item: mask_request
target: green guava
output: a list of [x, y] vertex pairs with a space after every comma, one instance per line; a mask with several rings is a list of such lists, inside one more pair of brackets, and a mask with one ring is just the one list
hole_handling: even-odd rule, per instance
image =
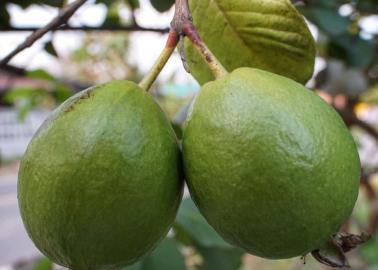
[[18, 186], [18, 196], [21, 214], [28, 234], [42, 253], [56, 263], [74, 270], [93, 269], [117, 269], [132, 263], [150, 251], [163, 239], [170, 228], [181, 200], [183, 183], [182, 178], [180, 153], [173, 130], [161, 110], [149, 95], [134, 83], [126, 81], [116, 81], [88, 89], [74, 96], [61, 105], [44, 123], [32, 140], [21, 163]]
[[336, 232], [351, 213], [358, 194], [360, 175], [360, 163], [354, 140], [337, 112], [314, 93], [294, 81], [272, 73], [252, 68], [241, 68], [218, 80], [205, 84], [195, 100], [190, 112], [183, 135], [183, 152], [185, 173], [191, 194], [196, 204], [207, 220], [224, 239], [254, 255], [272, 259], [280, 259], [304, 255], [322, 246]]

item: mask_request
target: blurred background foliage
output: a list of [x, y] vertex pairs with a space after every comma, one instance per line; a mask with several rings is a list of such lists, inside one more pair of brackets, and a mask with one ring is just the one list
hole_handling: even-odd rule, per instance
[[[321, 64], [309, 85], [337, 109], [359, 142], [359, 133], [378, 142], [377, 122], [369, 123], [362, 121], [360, 115], [369, 108], [378, 105], [378, 19], [378, 0], [305, 0], [292, 1], [309, 22], [313, 30], [317, 32], [318, 60]], [[139, 0], [97, 0], [92, 4], [102, 4], [107, 6], [107, 16], [95, 31], [108, 30], [104, 32], [86, 31], [82, 46], [74, 51], [69, 57], [64, 59], [65, 77], [55, 77], [46, 70], [28, 70], [10, 65], [2, 67], [3, 71], [32, 81], [28, 86], [13, 87], [0, 94], [0, 105], [17, 106], [20, 120], [24, 119], [28, 112], [36, 107], [53, 108], [76, 92], [93, 84], [121, 78], [139, 81], [143, 75], [135, 64], [130, 63], [129, 31], [145, 31], [136, 21], [134, 12], [140, 8]], [[268, 261], [248, 255], [224, 242], [206, 222], [190, 199], [186, 198], [182, 204], [175, 223], [166, 240], [162, 242], [156, 250], [142, 261], [125, 269], [133, 270], [194, 269], [198, 270], [299, 269], [325, 269], [308, 256], [305, 262], [298, 259], [277, 261]], [[378, 270], [378, 188], [377, 174], [378, 164], [363, 163], [363, 175], [360, 196], [353, 215], [343, 228], [355, 234], [365, 230], [373, 235], [372, 240], [348, 256], [354, 269]], [[174, 84], [172, 77], [163, 84], [155, 83], [152, 93], [170, 117], [179, 137], [188, 106], [192, 99], [191, 95], [177, 95], [170, 89], [182, 87]], [[7, 6], [11, 3], [25, 9], [32, 5], [61, 7], [67, 2], [63, 0], [40, 1], [36, 0], [0, 1], [0, 31], [18, 31], [23, 30], [13, 25]], [[15, 265], [17, 269], [29, 269], [42, 270], [53, 269], [53, 264], [44, 258], [33, 262], [21, 262]], [[172, 8], [175, 0], [150, 0], [151, 5], [159, 12], [166, 12]], [[53, 57], [60, 58], [51, 39], [42, 48]], [[377, 31], [372, 33], [363, 28], [363, 23], [375, 17]], [[128, 20], [123, 19], [120, 13], [127, 9], [131, 14]], [[167, 32], [167, 28], [152, 30], [162, 34]], [[70, 28], [69, 23], [63, 27]]]

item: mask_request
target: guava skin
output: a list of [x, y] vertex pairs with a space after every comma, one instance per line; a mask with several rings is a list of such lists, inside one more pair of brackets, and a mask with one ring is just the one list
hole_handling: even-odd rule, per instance
[[173, 222], [181, 199], [183, 186], [181, 166], [181, 156], [173, 130], [161, 110], [149, 95], [134, 83], [126, 81], [115, 81], [110, 83], [85, 90], [71, 98], [59, 107], [42, 126], [29, 145], [21, 164], [18, 186], [18, 196], [21, 214], [28, 234], [42, 253], [58, 264], [75, 270], [94, 269], [118, 269], [134, 262], [149, 252], [165, 237]]
[[183, 155], [186, 178], [192, 197], [201, 212], [218, 233], [227, 241], [244, 249], [251, 254], [270, 259], [282, 259], [304, 255], [320, 247], [336, 232], [351, 213], [358, 195], [360, 175], [360, 163], [355, 143], [347, 128], [337, 113], [317, 95], [296, 82], [278, 75], [257, 69], [241, 68], [222, 78], [204, 85], [191, 108], [183, 136]]

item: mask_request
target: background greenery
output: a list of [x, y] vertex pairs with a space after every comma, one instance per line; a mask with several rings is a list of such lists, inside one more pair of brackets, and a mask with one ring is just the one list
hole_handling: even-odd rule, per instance
[[[317, 41], [318, 57], [325, 61], [324, 68], [317, 74], [313, 83], [314, 89], [327, 96], [356, 136], [357, 143], [360, 133], [366, 133], [378, 142], [378, 133], [375, 127], [363, 122], [357, 117], [359, 108], [363, 107], [376, 106], [378, 102], [378, 37], [364, 32], [360, 25], [361, 21], [372, 15], [378, 15], [378, 0], [368, 0], [340, 1], [334, 0], [310, 0], [306, 1], [292, 1], [319, 33]], [[120, 8], [128, 8], [132, 13], [139, 8], [139, 0], [98, 0], [92, 4], [101, 3], [107, 6], [107, 17], [97, 30], [107, 29], [107, 32], [87, 32], [82, 47], [73, 52], [67, 64], [72, 71], [69, 78], [54, 77], [45, 70], [25, 70], [19, 67], [9, 66], [2, 68], [8, 72], [13, 72], [20, 76], [42, 81], [41, 86], [9, 89], [0, 99], [0, 104], [18, 107], [20, 119], [24, 118], [30, 110], [36, 107], [44, 107], [53, 108], [75, 92], [90, 85], [117, 77], [116, 70], [128, 79], [139, 81], [142, 75], [139, 69], [128, 62], [129, 31], [117, 31], [122, 27], [126, 30], [143, 30], [132, 17], [124, 22], [119, 13]], [[250, 256], [224, 242], [205, 221], [190, 199], [185, 199], [182, 204], [174, 226], [166, 240], [151, 254], [141, 262], [127, 268], [131, 270], [192, 269], [204, 270], [275, 269], [325, 269], [309, 257], [305, 265], [298, 259], [279, 261], [267, 261]], [[378, 169], [378, 164], [363, 164], [363, 178], [361, 182], [361, 194], [354, 213], [345, 227], [350, 232], [368, 231], [374, 235], [371, 241], [349, 255], [353, 269], [378, 270], [378, 206], [378, 187], [372, 183]], [[163, 94], [163, 85], [155, 84], [153, 93], [171, 119], [179, 136], [187, 105], [190, 101], [190, 97]], [[62, 0], [41, 1], [37, 0], [0, 1], [0, 31], [20, 31], [12, 23], [6, 6], [10, 3], [26, 8], [31, 5], [46, 5], [56, 7], [62, 7], [66, 1]], [[52, 268], [52, 264], [46, 259], [40, 259], [35, 264], [18, 267], [22, 269], [48, 270]], [[156, 10], [163, 13], [173, 6], [173, 0], [150, 0]], [[54, 57], [60, 58], [50, 40], [45, 43], [44, 49]], [[105, 66], [100, 72], [92, 67], [99, 63]], [[94, 44], [98, 48], [95, 52], [90, 49]], [[156, 32], [165, 32], [165, 28]], [[344, 102], [337, 102], [341, 97]]]

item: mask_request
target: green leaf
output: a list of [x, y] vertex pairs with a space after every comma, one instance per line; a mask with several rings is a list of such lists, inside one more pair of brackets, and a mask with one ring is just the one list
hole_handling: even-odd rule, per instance
[[41, 88], [23, 87], [18, 88], [14, 88], [9, 91], [4, 97], [4, 101], [8, 103], [17, 105], [18, 111], [18, 116], [20, 120], [24, 120], [27, 115], [30, 111], [32, 109], [40, 104], [44, 101], [49, 99], [50, 95], [46, 89]]
[[105, 6], [109, 6], [115, 1], [111, 0], [96, 0], [95, 2], [96, 4], [100, 4], [101, 3], [107, 5]]
[[367, 68], [374, 59], [375, 53], [375, 46], [372, 41], [361, 39], [358, 35], [346, 34], [343, 35], [334, 37], [331, 40], [329, 51], [329, 56], [337, 58], [342, 59], [347, 62], [350, 66], [358, 68]]
[[12, 3], [19, 5], [23, 8], [27, 8], [30, 5], [34, 3], [38, 3], [38, 1], [26, 0], [12, 0], [7, 2]]
[[33, 270], [52, 270], [53, 268], [53, 264], [50, 260], [46, 258], [43, 258], [41, 259], [34, 265]]
[[121, 20], [119, 14], [119, 12], [117, 3], [114, 3], [108, 7], [108, 10], [106, 18], [104, 22], [103, 21], [103, 26], [116, 26], [121, 24]]
[[123, 269], [124, 270], [142, 270], [143, 268], [143, 262], [141, 261], [139, 262], [138, 262], [130, 266]]
[[108, 14], [102, 26], [106, 26], [110, 27], [111, 26], [115, 26], [120, 25], [121, 21], [120, 23], [120, 18], [118, 14], [112, 13], [108, 13]]
[[207, 222], [203, 216], [202, 216], [193, 202], [189, 197], [183, 200], [178, 213], [176, 219], [175, 227], [179, 228], [192, 238], [198, 246], [211, 247], [215, 247], [230, 248], [231, 246], [223, 240]]
[[[195, 25], [198, 29], [203, 39], [207, 45], [228, 71], [247, 66], [266, 70], [283, 75], [303, 83], [309, 79], [313, 72], [315, 57], [315, 44], [312, 36], [302, 16], [288, 0], [275, 1], [247, 0], [236, 1], [232, 0], [191, 0], [190, 5]], [[186, 51], [189, 66], [195, 78], [202, 84], [213, 79], [213, 75], [190, 43], [186, 41]]]
[[4, 3], [0, 3], [0, 25], [7, 26], [8, 24], [9, 26], [10, 16], [6, 8], [6, 2], [2, 2]]
[[30, 99], [24, 99], [26, 100], [22, 100], [22, 101], [18, 107], [18, 118], [20, 121], [24, 121], [26, 118], [28, 114], [33, 108], [33, 101]]
[[166, 238], [158, 247], [152, 254], [152, 255], [146, 258], [143, 263], [143, 270], [154, 270], [169, 269], [182, 270], [186, 270], [185, 262], [183, 256], [179, 250], [177, 242], [173, 239]]
[[124, 269], [125, 270], [161, 270], [165, 269], [180, 270], [186, 270], [184, 258], [179, 249], [179, 245], [174, 239], [166, 238], [155, 250], [155, 251], [144, 259], [144, 260]]
[[28, 71], [26, 74], [27, 77], [33, 79], [43, 80], [48, 81], [52, 81], [52, 82], [56, 81], [56, 80], [53, 75], [52, 75], [45, 70], [41, 69], [36, 69], [34, 70]]
[[357, 11], [358, 9], [361, 13], [368, 14], [374, 14], [378, 13], [378, 0], [360, 0], [358, 1], [357, 2]]
[[49, 53], [51, 55], [55, 57], [58, 57], [57, 51], [56, 51], [52, 42], [53, 41], [48, 41], [50, 42], [45, 43], [44, 47], [45, 51]]
[[77, 62], [81, 62], [85, 61], [92, 58], [91, 57], [91, 56], [86, 48], [82, 47], [84, 48], [80, 48], [74, 51], [73, 50], [72, 57], [73, 61]]
[[39, 79], [49, 81], [54, 81], [56, 80], [51, 74], [46, 71], [42, 69], [35, 69], [37, 70], [28, 71], [26, 75], [27, 77], [35, 79]]
[[132, 10], [134, 10], [140, 7], [140, 5], [139, 0], [126, 0], [126, 3], [129, 5]]
[[186, 231], [185, 228], [184, 228], [176, 223], [173, 226], [174, 234], [175, 232], [174, 239], [182, 244], [182, 245], [187, 246], [193, 246], [196, 244], [194, 239], [193, 239], [191, 234]]
[[18, 88], [14, 88], [9, 91], [8, 91], [4, 97], [4, 101], [8, 102], [9, 103], [14, 103], [20, 100], [27, 99], [31, 99], [31, 100], [38, 96], [44, 96], [47, 94], [46, 90], [41, 88], [24, 87], [20, 87]]
[[244, 252], [241, 250], [230, 245], [223, 240], [207, 222], [203, 216], [200, 213], [194, 203], [190, 198], [183, 199], [183, 201], [179, 210], [174, 228], [175, 234], [175, 238], [184, 244], [194, 246], [203, 258], [203, 264], [197, 269], [202, 270], [211, 270], [215, 269], [220, 270], [235, 270], [239, 269], [242, 263], [241, 259]]
[[199, 270], [238, 270], [242, 265], [242, 256], [244, 253], [242, 250], [234, 248], [235, 249], [212, 248], [200, 247], [197, 249], [203, 258], [203, 264], [199, 268]]
[[11, 104], [20, 102], [20, 100], [29, 99], [33, 106], [37, 106], [48, 100], [52, 101], [56, 103], [60, 103], [64, 101], [72, 95], [72, 90], [67, 86], [61, 82], [60, 82], [50, 74], [44, 70], [40, 69], [28, 71], [26, 75], [29, 78], [46, 81], [48, 84], [40, 87], [21, 87], [12, 89], [5, 95], [4, 100]]
[[168, 11], [171, 8], [175, 1], [173, 0], [150, 0], [150, 1], [152, 5], [157, 11], [162, 12]]
[[304, 8], [302, 11], [307, 18], [314, 23], [323, 31], [329, 34], [334, 35], [338, 35], [343, 34], [348, 32], [348, 28], [350, 23], [349, 18], [343, 17], [339, 14], [337, 9], [321, 8], [313, 7], [311, 8]]
[[378, 235], [377, 233], [374, 237], [362, 246], [361, 246], [359, 250], [363, 258], [368, 262], [369, 262], [369, 265], [377, 265], [378, 263], [378, 258], [377, 254], [378, 246]]
[[61, 83], [58, 83], [55, 88], [53, 94], [54, 98], [56, 102], [61, 103], [65, 101], [67, 99], [73, 94], [70, 88], [69, 88], [65, 85]]
[[45, 1], [39, 0], [10, 0], [12, 1], [7, 1], [5, 2], [14, 3], [19, 5], [23, 8], [25, 8], [33, 4], [43, 5], [47, 5], [58, 8], [63, 7], [66, 1], [64, 0], [49, 0]]
[[[311, 1], [310, 5], [315, 7], [330, 8], [337, 9], [339, 5], [341, 5], [343, 1], [341, 0], [317, 0], [315, 1]], [[346, 2], [345, 0], [344, 2]]]
[[350, 66], [358, 68], [364, 68], [368, 67], [374, 58], [375, 52], [375, 46], [373, 41], [362, 39], [360, 36], [360, 30], [356, 21], [350, 18], [341, 16], [339, 13], [339, 6], [334, 4], [330, 5], [319, 4], [315, 3], [309, 6], [301, 8], [302, 13], [320, 29], [329, 39], [327, 57], [337, 58], [347, 62]]
[[47, 5], [60, 8], [64, 6], [65, 0], [50, 0], [46, 1], [39, 1], [41, 5], [42, 4]]

